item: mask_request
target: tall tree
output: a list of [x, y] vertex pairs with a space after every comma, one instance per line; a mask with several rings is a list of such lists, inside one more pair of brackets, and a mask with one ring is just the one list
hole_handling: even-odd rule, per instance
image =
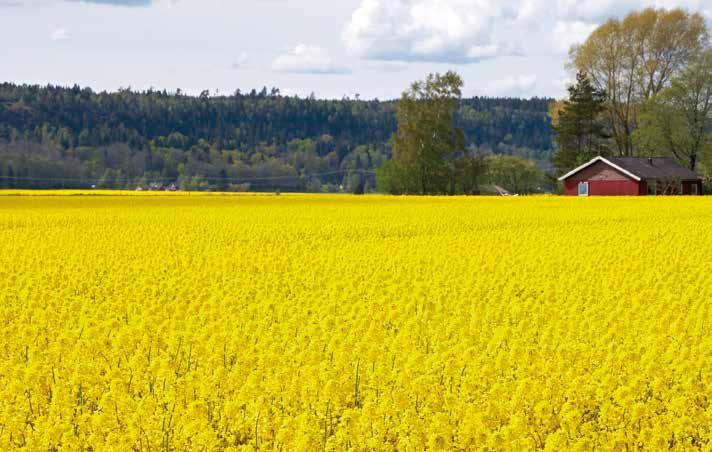
[[700, 14], [687, 12], [681, 9], [668, 10], [648, 8], [640, 12], [633, 12], [621, 21], [616, 19], [610, 20], [596, 29], [582, 45], [571, 48], [570, 66], [589, 75], [595, 87], [608, 93], [608, 115], [618, 154], [622, 156], [634, 156], [633, 132], [637, 126], [640, 106], [648, 99], [667, 87], [671, 79], [682, 70], [709, 40], [709, 32], [704, 19]]
[[669, 152], [679, 161], [694, 171], [697, 167], [704, 150], [712, 144], [712, 49], [708, 49], [700, 54], [682, 73], [675, 77], [669, 87], [650, 99], [646, 104], [641, 115], [641, 125], [634, 136], [641, 152], [653, 155], [663, 152]]
[[[94, 92], [88, 88], [27, 85], [0, 83], [0, 184], [8, 185], [8, 166], [13, 168], [12, 183], [20, 187], [85, 187], [114, 181], [119, 170], [125, 187], [170, 185], [180, 179], [187, 185], [197, 175], [213, 189], [242, 189], [248, 184], [252, 190], [308, 190], [318, 187], [330, 191], [350, 188], [357, 178], [363, 179], [365, 190], [376, 183], [372, 171], [392, 156], [387, 142], [397, 129], [396, 101], [332, 100], [281, 96], [276, 92], [212, 96], [207, 93], [200, 97], [154, 90], [144, 91]], [[535, 159], [548, 159], [552, 145], [552, 135], [546, 113], [549, 99], [476, 98], [462, 99], [454, 123], [466, 133], [468, 148], [517, 155]], [[477, 169], [478, 160], [472, 160], [473, 165], [456, 167], [456, 174], [464, 176]], [[467, 183], [473, 188], [477, 178], [470, 177]]]
[[443, 75], [431, 74], [423, 81], [416, 81], [402, 96], [397, 106], [397, 119], [398, 129], [391, 139], [394, 166], [393, 177], [397, 180], [391, 185], [403, 193], [420, 194], [433, 194], [451, 192], [454, 186], [454, 169], [453, 162], [456, 155], [465, 149], [465, 137], [462, 131], [454, 126], [454, 116], [458, 108], [463, 82], [459, 75], [450, 71]]
[[569, 88], [569, 99], [561, 103], [554, 104], [560, 109], [552, 115], [552, 127], [556, 133], [555, 140], [557, 147], [552, 159], [555, 167], [561, 174], [598, 155], [605, 155], [609, 153], [609, 146], [610, 136], [603, 117], [606, 109], [606, 93], [595, 88], [585, 73], [578, 72], [577, 77], [577, 83]]

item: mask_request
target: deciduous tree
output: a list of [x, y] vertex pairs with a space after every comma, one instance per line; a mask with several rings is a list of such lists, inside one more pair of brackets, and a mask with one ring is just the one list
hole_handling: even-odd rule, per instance
[[606, 92], [608, 97], [607, 110], [618, 154], [622, 156], [635, 155], [632, 134], [638, 124], [639, 109], [644, 102], [667, 87], [672, 78], [683, 70], [709, 39], [709, 32], [703, 17], [697, 13], [689, 13], [681, 9], [668, 10], [648, 8], [640, 12], [633, 12], [622, 20], [612, 19], [599, 27], [582, 45], [574, 47], [571, 52], [570, 66], [589, 75], [596, 88]]
[[661, 153], [670, 153], [682, 163], [694, 171], [697, 167], [704, 150], [712, 144], [712, 49], [708, 49], [700, 54], [693, 62], [674, 79], [669, 87], [650, 99], [646, 104], [641, 115], [641, 127], [635, 132], [635, 140], [642, 152], [652, 156]]
[[500, 186], [513, 193], [522, 194], [530, 194], [536, 192], [539, 188], [543, 181], [543, 174], [532, 161], [515, 156], [496, 155], [485, 158], [485, 162], [487, 179], [489, 183]]
[[448, 71], [445, 75], [431, 74], [425, 80], [414, 82], [408, 90], [404, 92], [397, 106], [397, 117], [398, 129], [391, 139], [394, 166], [392, 176], [398, 180], [390, 186], [400, 188], [403, 193], [424, 194], [436, 194], [449, 192], [453, 188], [454, 168], [452, 163], [458, 153], [465, 149], [464, 133], [454, 126], [454, 116], [457, 110], [463, 82], [459, 75]]

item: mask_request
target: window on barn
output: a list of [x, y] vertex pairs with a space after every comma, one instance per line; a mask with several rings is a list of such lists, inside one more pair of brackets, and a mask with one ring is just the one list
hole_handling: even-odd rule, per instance
[[589, 194], [589, 183], [587, 182], [579, 182], [578, 187], [578, 192], [579, 196], [588, 196]]
[[651, 195], [656, 195], [657, 193], [657, 181], [653, 180], [649, 180], [647, 184], [648, 188], [648, 194]]
[[698, 195], [698, 187], [697, 183], [692, 183], [691, 186], [691, 195]]

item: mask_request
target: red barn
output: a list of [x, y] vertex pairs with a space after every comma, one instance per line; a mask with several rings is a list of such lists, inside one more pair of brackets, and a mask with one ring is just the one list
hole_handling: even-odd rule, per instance
[[674, 159], [666, 157], [649, 158], [616, 157], [606, 158], [599, 156], [559, 178], [564, 184], [565, 195], [572, 196], [630, 196], [653, 195], [702, 195], [702, 178], [696, 173], [678, 164]]

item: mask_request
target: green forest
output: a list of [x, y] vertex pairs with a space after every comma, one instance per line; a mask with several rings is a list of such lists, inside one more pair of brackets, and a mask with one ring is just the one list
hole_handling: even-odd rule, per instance
[[[94, 92], [91, 88], [0, 84], [0, 188], [110, 188], [123, 189], [171, 187], [185, 190], [349, 192], [375, 190], [376, 170], [391, 157], [390, 139], [397, 127], [395, 101], [349, 99], [329, 100], [283, 96], [276, 88], [218, 97], [205, 91], [198, 96], [154, 90], [138, 92], [127, 89], [116, 92]], [[545, 168], [551, 158], [553, 137], [548, 113], [551, 99], [469, 98], [460, 100], [454, 117], [455, 125], [463, 131], [468, 152], [484, 157], [493, 155], [516, 156], [535, 161]]]

